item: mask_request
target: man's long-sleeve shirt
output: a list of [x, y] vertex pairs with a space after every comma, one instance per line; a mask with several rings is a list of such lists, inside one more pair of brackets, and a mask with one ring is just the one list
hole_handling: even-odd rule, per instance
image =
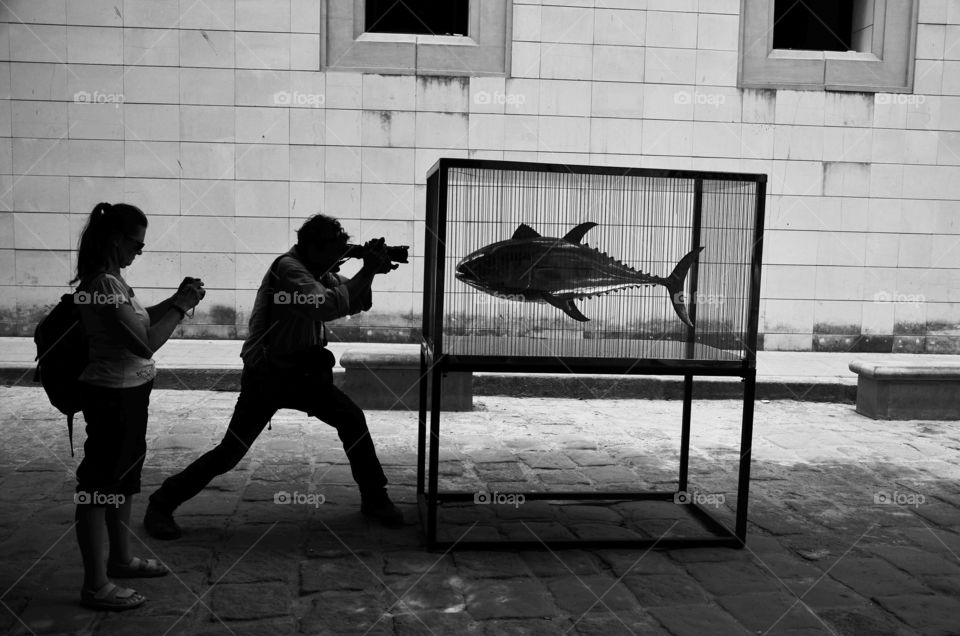
[[328, 272], [318, 280], [302, 262], [296, 246], [279, 258], [275, 271], [266, 272], [259, 288], [249, 322], [249, 334], [241, 350], [241, 356], [246, 364], [258, 364], [265, 358], [278, 368], [292, 367], [295, 356], [313, 346], [325, 343], [324, 322], [370, 309], [372, 302], [372, 294], [368, 287], [359, 298], [351, 298], [346, 285], [348, 278]]

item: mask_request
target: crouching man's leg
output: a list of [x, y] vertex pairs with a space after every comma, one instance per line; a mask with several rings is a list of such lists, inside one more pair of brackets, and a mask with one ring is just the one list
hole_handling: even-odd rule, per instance
[[360, 490], [361, 496], [361, 513], [381, 521], [387, 527], [401, 527], [404, 522], [402, 513], [389, 498], [386, 491], [387, 480], [375, 450], [374, 444], [369, 432], [363, 411], [345, 394], [334, 386], [330, 385], [319, 392], [306, 412], [311, 415], [336, 428], [350, 464], [352, 475]]
[[212, 479], [229, 471], [239, 463], [278, 408], [266, 392], [259, 389], [251, 374], [245, 368], [241, 382], [241, 391], [232, 417], [224, 437], [218, 445], [197, 459], [181, 472], [166, 479], [158, 490], [151, 495], [144, 519], [144, 526], [150, 535], [159, 539], [177, 539], [183, 532], [173, 519], [173, 512], [177, 507], [203, 490]]

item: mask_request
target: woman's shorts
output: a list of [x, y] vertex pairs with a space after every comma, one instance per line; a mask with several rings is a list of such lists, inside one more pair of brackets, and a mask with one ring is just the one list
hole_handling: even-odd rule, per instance
[[77, 470], [77, 493], [87, 493], [87, 502], [96, 503], [95, 492], [104, 495], [130, 495], [141, 492], [141, 474], [146, 452], [146, 433], [149, 399], [153, 384], [152, 380], [145, 384], [130, 388], [108, 388], [83, 383], [82, 410], [86, 424], [86, 440], [84, 444], [84, 456]]

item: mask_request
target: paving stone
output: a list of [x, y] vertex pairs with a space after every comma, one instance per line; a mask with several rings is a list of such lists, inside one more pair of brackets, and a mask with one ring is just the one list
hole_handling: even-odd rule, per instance
[[960, 578], [953, 576], [921, 576], [917, 579], [925, 585], [936, 592], [947, 595], [954, 598], [960, 598]]
[[696, 605], [705, 603], [710, 599], [699, 584], [689, 576], [669, 574], [640, 574], [630, 573], [622, 579], [623, 584], [635, 594], [642, 607], [651, 607], [685, 605]]
[[535, 474], [536, 478], [547, 485], [582, 485], [591, 484], [590, 480], [578, 472], [563, 470], [565, 471], [542, 471]]
[[623, 523], [624, 517], [616, 510], [604, 505], [564, 505], [558, 507], [564, 518], [572, 523], [591, 521], [603, 522], [617, 524]]
[[215, 586], [211, 592], [213, 612], [223, 620], [242, 620], [259, 619], [277, 616], [284, 616], [289, 613], [291, 600], [288, 587], [280, 583], [226, 584], [222, 583]]
[[481, 621], [484, 636], [554, 636], [558, 634], [567, 634], [571, 628], [573, 622], [568, 619], [553, 617], [544, 617], [539, 619], [523, 620], [497, 619]]
[[[458, 573], [465, 578], [493, 578], [526, 577], [530, 575], [531, 569], [525, 558], [528, 554], [520, 554], [513, 552], [474, 551], [455, 551], [453, 555]], [[535, 570], [533, 574], [540, 575]], [[543, 554], [538, 552], [533, 554]]]
[[822, 622], [796, 598], [787, 593], [768, 592], [725, 596], [717, 599], [718, 604], [745, 627], [755, 633], [773, 633], [780, 634], [791, 633], [795, 630], [814, 630], [826, 631]]
[[577, 465], [582, 467], [593, 466], [610, 466], [616, 463], [614, 459], [606, 453], [602, 451], [582, 450], [573, 449], [566, 452], [566, 455]]
[[915, 548], [899, 546], [874, 546], [871, 550], [900, 569], [914, 576], [927, 575], [960, 576], [960, 566], [954, 561], [947, 560], [938, 555], [931, 554]]
[[738, 562], [710, 563], [691, 563], [687, 565], [687, 571], [708, 591], [718, 596], [722, 596], [769, 591], [771, 577], [768, 572], [751, 562]]
[[501, 532], [511, 540], [520, 541], [539, 541], [572, 540], [577, 538], [572, 529], [558, 522], [525, 521], [521, 520], [515, 523], [509, 523], [505, 522], [500, 525]]
[[456, 571], [452, 554], [437, 554], [405, 550], [386, 553], [383, 557], [385, 574], [392, 575], [396, 574], [403, 575], [414, 573], [452, 574]]
[[312, 559], [300, 562], [300, 595], [333, 590], [362, 590], [379, 584], [381, 575], [381, 568], [379, 563], [375, 562], [370, 563], [353, 556], [325, 559]]
[[869, 609], [835, 609], [817, 612], [838, 636], [861, 636], [869, 634], [871, 636], [905, 636], [916, 633], [911, 630], [905, 629], [879, 612], [868, 608]]
[[652, 608], [648, 611], [675, 636], [700, 636], [707, 634], [714, 636], [745, 636], [751, 633], [733, 620], [728, 614], [717, 608], [704, 605], [689, 605], [681, 609], [675, 608]]
[[536, 579], [518, 579], [510, 581], [501, 581], [493, 579], [485, 579], [478, 581], [467, 581], [464, 594], [468, 612], [477, 620], [513, 618], [536, 618], [556, 615], [556, 610], [548, 591], [542, 583]]
[[463, 611], [419, 611], [415, 613], [396, 614], [393, 618], [396, 636], [421, 636], [425, 634], [455, 634], [463, 636], [479, 635], [483, 633], [483, 624], [475, 620]]
[[62, 592], [55, 595], [46, 595], [33, 598], [19, 616], [19, 620], [11, 634], [42, 634], [85, 633], [91, 630], [95, 622], [97, 615], [79, 604], [79, 593], [76, 589], [72, 594]]
[[596, 554], [610, 567], [617, 576], [623, 576], [629, 573], [636, 574], [665, 574], [684, 575], [685, 573], [666, 553], [645, 548], [637, 548], [632, 550], [614, 549], [597, 550]]
[[608, 485], [621, 485], [629, 486], [633, 489], [638, 489], [641, 482], [637, 475], [627, 468], [622, 466], [589, 466], [581, 468], [581, 473], [593, 482]]
[[586, 575], [572, 577], [568, 576], [559, 578], [547, 579], [546, 583], [558, 606], [574, 615], [578, 616], [594, 609], [605, 609], [615, 613], [626, 610], [639, 610], [640, 606], [637, 600], [628, 588], [611, 576], [595, 575]]
[[532, 469], [539, 470], [548, 470], [576, 468], [577, 464], [566, 455], [558, 452], [527, 452], [519, 455], [522, 460]]
[[925, 634], [940, 636], [955, 636], [960, 630], [960, 600], [929, 594], [906, 594], [902, 595], [875, 598], [876, 602], [899, 618], [905, 623]]
[[[139, 610], [124, 612], [108, 613], [100, 620], [94, 633], [105, 634], [112, 636], [142, 636], [148, 634], [185, 633], [189, 630], [194, 621], [188, 618], [182, 618], [182, 611], [180, 616], [147, 616], [137, 615]], [[88, 615], [95, 615], [87, 610]], [[148, 603], [152, 602], [151, 598]]]
[[799, 557], [790, 554], [785, 551], [781, 554], [777, 553], [754, 554], [754, 562], [768, 574], [780, 579], [796, 579], [809, 578], [816, 579], [822, 574], [821, 570]]
[[463, 595], [464, 583], [461, 577], [428, 573], [424, 575], [409, 575], [405, 577], [393, 579], [387, 582], [388, 593], [386, 597], [396, 603], [391, 613], [410, 612], [419, 612], [427, 610], [435, 610], [447, 612], [460, 612], [464, 610], [465, 604]]
[[871, 602], [865, 597], [858, 594], [844, 585], [828, 577], [828, 576], [820, 577], [796, 579], [784, 579], [783, 583], [805, 604], [817, 610], [828, 608], [839, 608], [862, 607], [867, 605]]
[[622, 611], [611, 612], [606, 610], [599, 611], [595, 609], [586, 615], [577, 617], [574, 627], [575, 632], [581, 636], [630, 636], [634, 635], [655, 636], [670, 636], [670, 632], [666, 630], [651, 616], [642, 610]]
[[387, 610], [393, 605], [393, 601], [368, 592], [342, 591], [331, 591], [322, 593], [315, 597], [300, 618], [300, 630], [305, 633], [334, 634], [350, 634], [391, 635], [395, 633], [392, 616]]
[[878, 557], [870, 558], [851, 557], [849, 556], [836, 563], [829, 572], [830, 576], [862, 595], [871, 597], [899, 595], [913, 592], [922, 593], [927, 591], [922, 585], [893, 566]]
[[587, 540], [641, 540], [649, 538], [649, 537], [633, 529], [610, 524], [588, 523], [576, 523], [569, 526], [570, 530], [579, 538]]
[[586, 550], [568, 550], [555, 551], [527, 551], [520, 554], [521, 559], [533, 574], [538, 577], [579, 576], [600, 574], [602, 562]]
[[499, 482], [523, 482], [525, 479], [525, 475], [519, 463], [513, 462], [508, 463], [502, 462], [500, 463], [486, 463], [478, 464], [475, 469], [479, 478], [482, 483]]

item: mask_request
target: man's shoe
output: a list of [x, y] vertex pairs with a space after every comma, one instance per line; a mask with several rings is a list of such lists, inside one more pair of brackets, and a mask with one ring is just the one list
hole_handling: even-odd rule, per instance
[[172, 513], [163, 511], [151, 504], [149, 504], [144, 517], [144, 527], [151, 536], [157, 539], [166, 540], [173, 540], [181, 537], [182, 533], [181, 529], [174, 519]]
[[361, 512], [366, 516], [379, 520], [384, 526], [392, 528], [398, 528], [404, 526], [404, 518], [402, 513], [396, 505], [385, 494], [375, 499], [362, 499]]

